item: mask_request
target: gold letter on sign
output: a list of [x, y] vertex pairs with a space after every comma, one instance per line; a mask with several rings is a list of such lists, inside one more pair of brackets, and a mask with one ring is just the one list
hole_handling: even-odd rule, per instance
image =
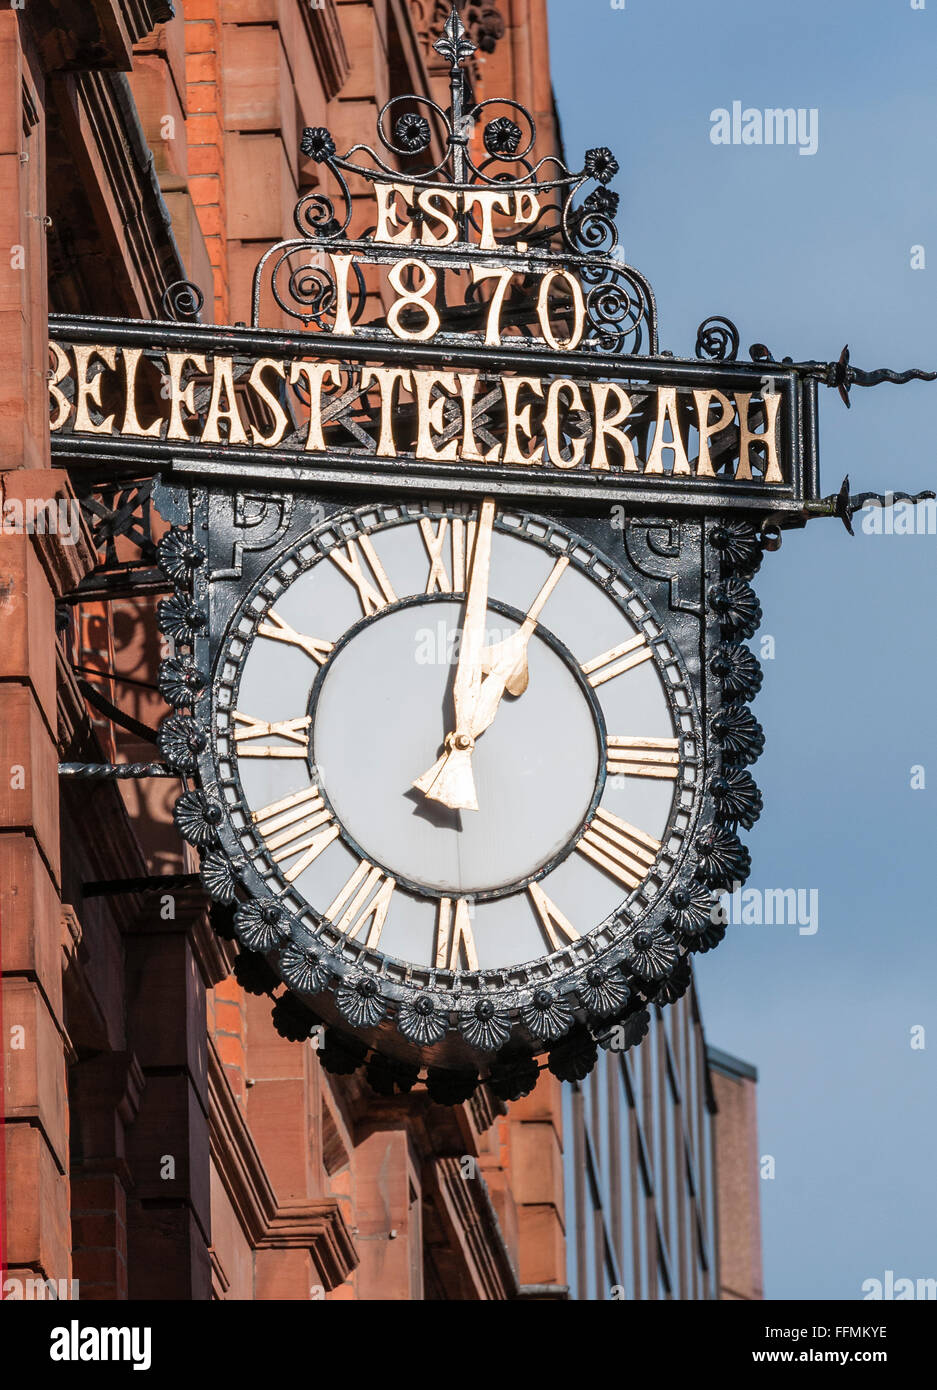
[[[713, 436], [732, 425], [735, 419], [735, 411], [732, 404], [725, 395], [715, 390], [694, 390], [693, 394], [696, 407], [699, 433], [699, 457], [697, 471], [697, 477], [715, 477], [711, 456], [710, 441]], [[712, 425], [709, 420], [709, 411], [713, 401], [719, 404], [721, 411], [720, 419]]]
[[569, 392], [571, 400], [570, 411], [584, 413], [585, 407], [578, 387], [572, 380], [558, 379], [551, 383], [548, 393], [544, 429], [550, 463], [561, 469], [571, 469], [577, 467], [583, 458], [586, 447], [586, 439], [573, 437], [569, 441], [571, 456], [567, 461], [562, 458], [563, 442], [560, 437], [559, 422], [559, 398], [562, 391]]
[[463, 435], [461, 457], [464, 462], [496, 462], [500, 458], [501, 446], [496, 442], [486, 455], [480, 454], [475, 436], [473, 416], [475, 405], [475, 398], [479, 379], [476, 373], [459, 373], [458, 377], [461, 389], [463, 410]]
[[309, 394], [309, 426], [305, 451], [325, 451], [325, 443], [322, 431], [321, 406], [321, 398], [323, 382], [326, 377], [336, 388], [341, 382], [341, 373], [337, 364], [329, 363], [314, 363], [303, 360], [293, 361], [291, 369], [290, 382], [295, 385], [304, 377]]
[[506, 464], [535, 465], [543, 462], [543, 445], [539, 446], [529, 455], [523, 454], [517, 436], [520, 429], [532, 442], [533, 434], [530, 403], [518, 410], [518, 395], [521, 388], [526, 387], [534, 394], [542, 398], [543, 394], [542, 384], [534, 378], [518, 377], [502, 377], [502, 386], [505, 400], [506, 420], [505, 447], [502, 461]]
[[[409, 341], [426, 341], [434, 336], [440, 327], [441, 321], [438, 313], [427, 297], [434, 289], [437, 283], [437, 273], [424, 262], [415, 258], [408, 258], [398, 262], [388, 274], [388, 281], [399, 296], [387, 314], [387, 325], [396, 337]], [[421, 329], [410, 329], [401, 324], [401, 314], [408, 309], [417, 310], [425, 317], [425, 323]], [[406, 269], [418, 270], [422, 278], [420, 289], [408, 290], [403, 282], [403, 275]]]
[[754, 445], [764, 447], [766, 454], [763, 482], [768, 483], [780, 483], [784, 482], [778, 460], [777, 439], [777, 420], [781, 399], [780, 393], [764, 391], [764, 404], [767, 424], [764, 433], [752, 432], [749, 424], [751, 393], [736, 393], [735, 398], [738, 406], [739, 420], [739, 462], [736, 477], [740, 480], [751, 480], [750, 447]]
[[76, 346], [74, 350], [76, 363], [76, 415], [74, 428], [76, 432], [95, 434], [112, 434], [114, 415], [109, 415], [99, 425], [93, 422], [88, 409], [89, 403], [101, 407], [101, 392], [104, 373], [99, 373], [89, 381], [88, 372], [91, 358], [96, 356], [108, 367], [113, 370], [116, 366], [116, 347]]
[[70, 373], [70, 364], [67, 354], [56, 342], [50, 342], [50, 349], [54, 362], [49, 381], [49, 391], [51, 399], [56, 408], [56, 413], [50, 420], [50, 428], [53, 433], [62, 428], [71, 413], [71, 403], [58, 386]]
[[246, 445], [248, 441], [239, 412], [234, 379], [233, 359], [229, 357], [215, 357], [213, 365], [213, 382], [210, 400], [202, 442], [221, 444], [220, 423], [223, 418], [228, 424], [227, 442], [233, 445]]
[[[553, 269], [544, 276], [541, 285], [538, 302], [538, 315], [542, 334], [546, 342], [555, 350], [572, 350], [578, 346], [583, 336], [585, 317], [585, 304], [581, 287], [577, 279], [566, 269]], [[553, 332], [550, 321], [549, 296], [554, 280], [559, 278], [565, 280], [570, 290], [573, 309], [573, 324], [570, 336], [567, 340], [559, 340]]]
[[481, 232], [479, 244], [481, 249], [492, 250], [497, 247], [493, 226], [493, 212], [496, 207], [506, 215], [511, 211], [509, 194], [486, 190], [466, 192], [464, 205], [466, 213], [470, 214], [473, 208], [477, 207], [481, 208]]
[[499, 346], [501, 341], [501, 317], [505, 296], [515, 272], [510, 268], [485, 266], [475, 263], [472, 267], [473, 284], [478, 284], [487, 279], [496, 279], [498, 282], [494, 289], [489, 302], [485, 342], [487, 346]]
[[184, 389], [181, 384], [181, 377], [184, 367], [190, 362], [201, 375], [207, 374], [206, 358], [202, 355], [194, 355], [186, 353], [167, 353], [167, 364], [169, 369], [171, 414], [167, 438], [171, 440], [188, 441], [191, 437], [186, 429], [182, 414], [183, 405], [189, 414], [194, 416], [197, 412], [194, 399], [195, 383], [193, 379]]
[[123, 348], [123, 354], [125, 373], [125, 417], [120, 431], [123, 436], [160, 438], [162, 419], [155, 420], [150, 426], [143, 428], [139, 422], [136, 405], [137, 375], [142, 349], [136, 348]]
[[284, 362], [264, 357], [255, 363], [250, 374], [249, 385], [260, 398], [273, 417], [274, 428], [270, 435], [263, 435], [255, 424], [250, 425], [254, 444], [272, 448], [281, 442], [289, 425], [289, 420], [278, 398], [269, 388], [263, 380], [263, 373], [268, 369], [273, 371], [285, 381], [286, 373]]
[[[606, 436], [612, 437], [622, 450], [624, 471], [639, 471], [633, 446], [629, 437], [618, 427], [626, 421], [631, 412], [632, 402], [622, 388], [613, 383], [593, 383], [591, 387], [595, 414], [594, 445], [590, 467], [596, 470], [609, 470], [609, 465], [606, 446]], [[606, 416], [607, 402], [611, 394], [617, 401], [619, 410], [609, 417]]]
[[455, 374], [450, 372], [418, 371], [414, 374], [414, 387], [418, 409], [417, 415], [418, 425], [416, 452], [419, 459], [431, 462], [453, 461], [458, 457], [459, 440], [454, 438], [441, 449], [435, 447], [433, 432], [442, 433], [446, 428], [444, 414], [446, 397], [442, 395], [433, 398], [433, 389], [438, 386], [454, 394], [459, 390]]
[[410, 369], [390, 368], [374, 368], [365, 366], [361, 370], [361, 388], [363, 393], [375, 383], [379, 386], [381, 398], [381, 414], [380, 435], [377, 450], [378, 455], [392, 458], [397, 456], [393, 427], [395, 388], [398, 382], [402, 389], [411, 390], [413, 386]]
[[[662, 454], [666, 450], [671, 450], [674, 456], [672, 475], [689, 475], [691, 471], [681, 433], [676, 388], [659, 388], [658, 395], [658, 413], [653, 447], [647, 461], [645, 472], [649, 474], [663, 474]], [[669, 422], [673, 437], [671, 442], [665, 441], [663, 437], [664, 427]]]
[[406, 244], [413, 241], [413, 226], [410, 222], [402, 229], [400, 225], [394, 201], [398, 191], [407, 202], [412, 202], [414, 189], [410, 186], [395, 184], [375, 184], [375, 191], [377, 206], [377, 224], [374, 236], [374, 241], [389, 244]]
[[[426, 214], [421, 231], [421, 244], [431, 246], [446, 246], [457, 240], [458, 230], [456, 222], [437, 205], [441, 202], [448, 205], [453, 212], [457, 211], [458, 203], [458, 195], [456, 191], [443, 188], [421, 190], [418, 199], [419, 208]], [[443, 236], [437, 236], [432, 232], [427, 219], [440, 223], [444, 229]]]

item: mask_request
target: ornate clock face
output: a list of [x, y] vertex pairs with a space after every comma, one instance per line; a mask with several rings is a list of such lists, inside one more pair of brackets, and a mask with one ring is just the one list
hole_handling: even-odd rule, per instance
[[229, 625], [214, 684], [211, 780], [226, 808], [232, 842], [258, 897], [275, 900], [304, 941], [348, 965], [377, 971], [393, 989], [502, 994], [558, 978], [600, 954], [639, 922], [668, 886], [692, 826], [700, 793], [698, 732], [693, 693], [663, 621], [606, 553], [554, 522], [484, 501], [477, 505], [375, 506], [336, 515], [281, 554], [243, 602]]

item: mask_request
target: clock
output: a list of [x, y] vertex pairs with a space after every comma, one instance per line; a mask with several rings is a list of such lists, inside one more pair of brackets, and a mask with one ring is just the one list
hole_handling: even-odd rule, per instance
[[[162, 727], [167, 760], [190, 768], [199, 783], [176, 806], [178, 829], [203, 851], [203, 877], [211, 892], [232, 908], [235, 933], [247, 951], [264, 956], [298, 1002], [397, 1063], [491, 1070], [506, 1056], [555, 1048], [568, 1036], [601, 1036], [652, 998], [674, 997], [686, 986], [685, 953], [719, 939], [714, 891], [744, 856], [708, 782], [700, 668], [717, 614], [697, 625], [695, 647], [679, 637], [694, 626], [672, 608], [674, 581], [652, 582], [628, 556], [621, 528], [544, 516], [486, 498], [473, 502], [378, 503], [329, 509], [304, 530], [300, 515], [220, 617], [204, 574], [188, 610], [220, 634], [213, 647], [192, 619], [190, 649], [164, 669], [163, 692], [197, 717], [176, 713]], [[174, 530], [163, 545], [163, 563], [192, 575], [205, 557], [192, 536]], [[726, 788], [749, 775], [725, 766]]]

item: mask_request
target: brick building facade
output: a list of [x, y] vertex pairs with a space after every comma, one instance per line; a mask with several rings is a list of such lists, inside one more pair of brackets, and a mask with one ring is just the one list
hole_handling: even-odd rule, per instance
[[[299, 154], [303, 126], [329, 126], [341, 147], [367, 136], [388, 97], [413, 90], [447, 104], [446, 67], [431, 48], [449, 7], [433, 0], [32, 0], [0, 8], [0, 236], [0, 500], [13, 518], [54, 500], [75, 528], [4, 526], [0, 539], [0, 943], [4, 1058], [0, 1169], [6, 1191], [0, 1254], [9, 1278], [77, 1279], [82, 1299], [490, 1299], [566, 1297], [568, 1231], [561, 1084], [545, 1071], [534, 1094], [507, 1107], [482, 1088], [471, 1102], [447, 1109], [420, 1092], [382, 1099], [358, 1076], [328, 1074], [312, 1044], [288, 1040], [274, 1026], [268, 994], [237, 968], [234, 943], [215, 932], [200, 888], [126, 892], [127, 879], [193, 873], [198, 863], [176, 835], [169, 813], [179, 787], [171, 781], [59, 782], [59, 762], [152, 759], [149, 733], [167, 712], [154, 686], [160, 654], [152, 541], [162, 523], [147, 508], [147, 479], [68, 475], [49, 464], [47, 315], [57, 312], [161, 318], [166, 289], [186, 279], [205, 290], [204, 320], [226, 323], [249, 319], [251, 273], [262, 252], [288, 232], [296, 199], [316, 185], [317, 167]], [[559, 145], [547, 51], [546, 0], [485, 0], [461, 7], [479, 51], [473, 63], [474, 94], [511, 93], [535, 114], [543, 148]], [[736, 1106], [723, 1165], [715, 1104], [701, 1065], [686, 1080], [715, 1119], [714, 1165], [723, 1213], [749, 1232], [749, 1262], [734, 1261], [731, 1296], [758, 1297], [757, 1193], [746, 1175], [755, 1142], [753, 1105]], [[709, 1279], [672, 1288], [653, 1279], [633, 1296], [717, 1296], [718, 1243], [711, 1246]], [[691, 994], [672, 1009], [687, 1037], [699, 1024]], [[95, 580], [104, 562], [127, 575], [105, 594]]]

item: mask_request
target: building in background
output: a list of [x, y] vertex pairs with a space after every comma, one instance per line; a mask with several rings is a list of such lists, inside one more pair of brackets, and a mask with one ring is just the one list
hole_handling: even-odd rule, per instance
[[717, 1123], [716, 1199], [719, 1215], [718, 1240], [719, 1297], [725, 1299], [759, 1299], [763, 1298], [760, 1210], [758, 1189], [762, 1174], [757, 1144], [757, 1071], [753, 1066], [710, 1046], [707, 1053], [712, 1094], [718, 1118]]
[[[191, 876], [198, 867], [170, 820], [178, 787], [171, 781], [58, 783], [59, 761], [150, 761], [152, 731], [167, 712], [154, 685], [161, 650], [154, 610], [162, 586], [153, 549], [163, 524], [149, 505], [150, 479], [129, 468], [124, 479], [51, 469], [48, 424], [48, 313], [164, 317], [178, 281], [202, 287], [206, 321], [248, 320], [252, 267], [287, 232], [298, 197], [317, 186], [320, 168], [299, 155], [302, 128], [328, 125], [341, 148], [371, 136], [384, 101], [410, 90], [448, 104], [447, 67], [433, 50], [449, 6], [433, 0], [32, 0], [0, 14], [0, 249], [0, 462], [3, 504], [53, 503], [69, 524], [0, 533], [0, 953], [4, 1050], [0, 1256], [12, 1281], [77, 1279], [82, 1299], [464, 1299], [761, 1296], [753, 1073], [713, 1053], [711, 1080], [693, 991], [665, 1010], [637, 1051], [602, 1053], [599, 1068], [575, 1090], [545, 1072], [533, 1094], [507, 1107], [483, 1087], [469, 1103], [443, 1108], [425, 1094], [382, 1096], [272, 1016], [269, 981], [249, 968]], [[509, 92], [535, 113], [542, 149], [560, 144], [550, 82], [545, 0], [463, 4], [463, 18], [479, 49], [471, 69], [476, 98]], [[167, 892], [142, 892], [141, 879], [179, 875]]]
[[762, 1299], [755, 1068], [706, 1046], [695, 988], [671, 1007], [652, 1009], [647, 1037], [629, 1051], [603, 1051], [590, 1077], [563, 1092], [563, 1121], [568, 1283], [573, 1299]]

